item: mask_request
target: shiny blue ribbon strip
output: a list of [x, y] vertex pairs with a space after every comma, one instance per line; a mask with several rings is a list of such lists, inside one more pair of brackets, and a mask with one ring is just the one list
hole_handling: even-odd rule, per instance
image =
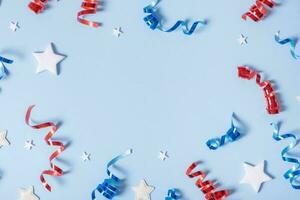
[[227, 131], [225, 135], [221, 136], [221, 138], [214, 138], [207, 141], [206, 144], [211, 150], [215, 150], [224, 145], [228, 142], [232, 142], [236, 140], [240, 137], [241, 134], [240, 133], [234, 125], [233, 121], [234, 115], [235, 114], [232, 114], [231, 121], [231, 126], [229, 130]]
[[290, 150], [296, 146], [297, 142], [297, 138], [294, 134], [290, 133], [288, 133], [280, 135], [279, 132], [279, 124], [277, 123], [272, 123], [273, 131], [273, 138], [277, 141], [283, 140], [288, 138], [292, 139], [292, 142], [286, 147], [281, 151], [281, 156], [283, 161], [292, 163], [294, 164], [293, 167], [284, 173], [284, 178], [289, 180], [291, 185], [294, 189], [300, 189], [300, 184], [298, 179], [298, 183], [296, 183], [298, 178], [300, 178], [300, 161], [295, 158], [290, 157], [286, 156]]
[[1, 80], [7, 77], [9, 73], [7, 69], [4, 64], [4, 63], [8, 64], [12, 64], [13, 62], [13, 60], [8, 59], [4, 57], [0, 56], [0, 63], [1, 61], [0, 70], [0, 80]]
[[98, 185], [96, 189], [93, 190], [91, 196], [92, 200], [95, 200], [96, 198], [96, 192], [98, 192], [108, 199], [113, 199], [113, 197], [117, 195], [121, 192], [122, 182], [123, 180], [114, 175], [109, 169], [111, 166], [115, 164], [120, 160], [128, 156], [133, 152], [131, 148], [124, 153], [112, 159], [107, 165], [107, 174], [109, 177], [109, 178], [104, 180], [104, 182]]
[[282, 45], [284, 45], [288, 43], [290, 44], [290, 52], [293, 58], [296, 59], [300, 59], [300, 56], [295, 53], [296, 41], [297, 40], [289, 38], [283, 39], [281, 41], [280, 37], [280, 33], [279, 31], [275, 34], [275, 38], [274, 36], [276, 42]]
[[177, 200], [181, 198], [181, 196], [178, 190], [174, 188], [170, 189], [168, 191], [167, 197], [165, 197], [165, 200]]
[[195, 21], [189, 29], [188, 26], [187, 22], [182, 20], [178, 20], [171, 28], [167, 29], [163, 28], [160, 17], [157, 12], [157, 5], [159, 4], [160, 0], [153, 0], [152, 3], [144, 8], [144, 13], [150, 14], [145, 17], [144, 18], [145, 23], [153, 30], [157, 29], [164, 32], [171, 32], [175, 30], [180, 27], [182, 27], [182, 30], [184, 34], [189, 35], [193, 34], [193, 33], [199, 24], [202, 25], [206, 25], [206, 22], [204, 21]]

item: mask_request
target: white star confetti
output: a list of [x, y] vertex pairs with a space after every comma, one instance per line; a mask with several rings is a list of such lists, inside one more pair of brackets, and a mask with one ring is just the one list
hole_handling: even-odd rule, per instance
[[83, 162], [90, 161], [90, 156], [92, 155], [86, 152], [83, 152], [81, 156], [81, 158]]
[[37, 73], [43, 72], [43, 71], [47, 70], [53, 74], [56, 75], [58, 75], [57, 66], [66, 56], [60, 55], [55, 53], [53, 49], [52, 43], [50, 43], [44, 52], [34, 52], [33, 54], [36, 59], [38, 62], [38, 66], [36, 72]]
[[300, 103], [300, 96], [297, 96], [296, 98]]
[[122, 33], [123, 35], [123, 32], [121, 28], [122, 27], [117, 27], [119, 28], [114, 28], [113, 31], [113, 35], [116, 37], [120, 37], [121, 35]]
[[148, 185], [145, 180], [141, 180], [139, 184], [136, 186], [132, 187], [132, 188], [135, 193], [135, 200], [151, 200], [151, 192], [153, 192], [155, 188], [151, 186]]
[[30, 150], [35, 146], [33, 142], [33, 140], [27, 140], [25, 143], [24, 148], [28, 150]]
[[37, 194], [34, 193], [34, 189], [33, 186], [31, 186], [27, 188], [21, 188], [20, 191], [20, 200], [39, 200], [39, 197], [35, 195]]
[[10, 22], [10, 28], [14, 33], [16, 31], [20, 28], [18, 22], [12, 22], [14, 21]]
[[164, 161], [169, 157], [167, 153], [167, 151], [160, 151], [159, 154], [158, 158], [163, 161]]
[[249, 184], [251, 185], [254, 191], [258, 193], [263, 183], [271, 180], [272, 178], [264, 172], [265, 161], [261, 161], [260, 163], [255, 166], [252, 166], [246, 163], [244, 163], [244, 166], [245, 174], [243, 178], [240, 183], [244, 183]]
[[4, 146], [8, 146], [10, 144], [6, 137], [7, 137], [7, 130], [3, 130], [5, 131], [1, 131], [0, 134], [0, 148]]
[[242, 45], [247, 44], [247, 38], [249, 37], [245, 37], [242, 33], [238, 39], [239, 44]]

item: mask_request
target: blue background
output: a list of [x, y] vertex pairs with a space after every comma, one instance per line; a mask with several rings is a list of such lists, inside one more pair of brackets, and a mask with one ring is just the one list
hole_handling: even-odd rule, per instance
[[[127, 185], [123, 193], [115, 199], [135, 199], [131, 187], [143, 179], [156, 188], [151, 199], [163, 199], [168, 189], [174, 187], [181, 189], [186, 199], [204, 199], [203, 195], [194, 184], [196, 180], [185, 177], [185, 170], [192, 161], [202, 160], [200, 169], [209, 170], [208, 179], [216, 179], [221, 185], [219, 189], [231, 189], [235, 192], [227, 199], [286, 199], [299, 200], [300, 192], [292, 189], [287, 180], [281, 176], [291, 165], [281, 160], [280, 151], [287, 145], [287, 141], [277, 142], [272, 139], [272, 129], [269, 123], [278, 120], [283, 122], [282, 132], [293, 131], [300, 138], [299, 110], [300, 104], [295, 97], [300, 94], [300, 62], [293, 59], [289, 53], [289, 46], [279, 46], [273, 39], [275, 31], [281, 30], [282, 36], [300, 37], [300, 2], [296, 0], [287, 0], [277, 7], [261, 22], [243, 21], [240, 16], [249, 9], [255, 0], [200, 1], [196, 0], [174, 1], [165, 0], [160, 5], [166, 27], [170, 26], [178, 19], [208, 19], [208, 25], [191, 36], [187, 36], [178, 31], [171, 33], [152, 31], [141, 21], [144, 16], [142, 9], [151, 2], [145, 0], [119, 1], [103, 1], [103, 10], [89, 18], [103, 23], [102, 27], [95, 29], [79, 24], [76, 20], [76, 14], [80, 9], [81, 0], [65, 1], [49, 1], [50, 8], [38, 16], [27, 9], [28, 1], [3, 0], [0, 9], [1, 55], [15, 59], [14, 64], [7, 66], [11, 73], [8, 79], [1, 81], [0, 101], [1, 105], [1, 129], [7, 129], [11, 145], [0, 149], [0, 168], [2, 176], [0, 180], [0, 199], [11, 200], [19, 198], [19, 188], [34, 185], [38, 196], [43, 200], [66, 199], [90, 199], [90, 193], [106, 176], [106, 164], [110, 159], [129, 148], [134, 148], [134, 154], [119, 163], [127, 178]], [[48, 158], [53, 149], [45, 144], [43, 138], [47, 130], [36, 131], [24, 124], [25, 109], [32, 104], [37, 104], [32, 117], [38, 121], [57, 120], [64, 122], [56, 134], [58, 139], [70, 144], [60, 157], [63, 162], [58, 165], [70, 172], [61, 178], [45, 177], [55, 190], [51, 193], [47, 192], [39, 181], [40, 172], [49, 167]], [[262, 92], [253, 81], [242, 80], [237, 77], [237, 66], [246, 64], [264, 72], [266, 78], [274, 81], [284, 109], [279, 115], [273, 116], [267, 114], [265, 109], [266, 103]], [[58, 53], [68, 55], [60, 66], [60, 74], [57, 78], [48, 72], [35, 74], [37, 63], [31, 52], [44, 51], [50, 42], [54, 43]], [[238, 184], [244, 174], [243, 161], [256, 164], [262, 160], [267, 160], [266, 170], [275, 179], [263, 185], [261, 190], [257, 195], [249, 185]], [[244, 135], [239, 141], [227, 145], [215, 151], [210, 151], [205, 144], [206, 140], [224, 133], [230, 126], [230, 115], [234, 110], [240, 121], [239, 126]], [[168, 150], [170, 158], [163, 162], [157, 158], [159, 150]], [[30, 152], [23, 148], [26, 139], [33, 139], [36, 145]], [[119, 38], [112, 36], [112, 28], [121, 26], [125, 33]], [[248, 37], [248, 45], [240, 46], [236, 40], [241, 33]], [[10, 32], [9, 21], [19, 21], [20, 29], [16, 32]], [[83, 163], [80, 158], [83, 151], [91, 152], [91, 161]], [[300, 148], [294, 149], [298, 158]]]

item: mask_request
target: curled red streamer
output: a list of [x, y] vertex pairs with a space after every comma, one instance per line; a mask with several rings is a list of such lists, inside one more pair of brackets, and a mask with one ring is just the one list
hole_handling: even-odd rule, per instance
[[195, 167], [199, 164], [197, 163], [192, 163], [188, 168], [186, 172], [186, 175], [191, 178], [198, 177], [199, 177], [197, 181], [196, 182], [196, 186], [204, 193], [205, 197], [206, 200], [221, 200], [229, 196], [229, 192], [230, 191], [226, 190], [215, 191], [216, 187], [213, 183], [213, 181], [209, 180], [204, 181], [206, 174], [202, 171], [200, 171], [192, 172]]
[[100, 26], [100, 23], [91, 21], [83, 18], [84, 15], [95, 14], [97, 11], [99, 1], [97, 0], [83, 0], [82, 5], [81, 3], [81, 8], [83, 8], [83, 10], [79, 11], [77, 14], [77, 18], [78, 22], [82, 23], [82, 24], [90, 26], [96, 28]]
[[47, 190], [51, 192], [51, 187], [47, 182], [44, 177], [44, 175], [55, 176], [62, 176], [63, 174], [63, 170], [54, 164], [53, 161], [56, 158], [63, 152], [65, 148], [62, 142], [58, 141], [54, 141], [51, 139], [57, 130], [58, 126], [52, 122], [47, 122], [39, 124], [33, 125], [31, 125], [29, 121], [32, 110], [34, 106], [33, 104], [31, 107], [30, 105], [26, 113], [25, 120], [26, 124], [35, 129], [41, 129], [51, 127], [51, 129], [47, 134], [44, 139], [46, 143], [50, 146], [58, 146], [59, 148], [55, 151], [53, 152], [49, 158], [51, 170], [45, 170], [41, 173], [40, 178], [41, 181], [44, 186]]
[[33, 0], [35, 1], [31, 1], [28, 5], [29, 8], [36, 14], [37, 14], [41, 13], [44, 9], [46, 5], [48, 2], [48, 0]]
[[247, 17], [251, 18], [253, 21], [257, 22], [261, 20], [262, 20], [262, 18], [266, 16], [268, 11], [264, 6], [265, 5], [271, 8], [273, 8], [275, 4], [273, 1], [274, 0], [256, 0], [256, 4], [250, 7], [249, 11], [242, 15], [242, 19], [246, 20]]
[[256, 77], [256, 84], [263, 88], [264, 93], [267, 103], [267, 108], [266, 108], [269, 114], [278, 114], [279, 112], [279, 104], [272, 86], [270, 81], [265, 81], [261, 82], [261, 78], [260, 74], [256, 71], [255, 70], [251, 70], [244, 66], [239, 66], [238, 69], [238, 76], [244, 79], [250, 80], [251, 79], [255, 77]]

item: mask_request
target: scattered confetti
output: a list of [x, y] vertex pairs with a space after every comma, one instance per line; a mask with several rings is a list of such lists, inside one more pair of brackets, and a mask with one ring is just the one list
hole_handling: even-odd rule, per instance
[[159, 154], [159, 156], [158, 156], [160, 160], [164, 161], [169, 157], [167, 153], [167, 151], [160, 151]]
[[113, 31], [113, 35], [116, 37], [120, 37], [121, 34], [123, 34], [123, 32], [121, 28], [122, 27], [117, 27], [119, 28], [114, 28]]
[[24, 148], [28, 150], [30, 150], [35, 146], [33, 142], [33, 140], [27, 140], [25, 143]]
[[4, 146], [6, 146], [10, 145], [9, 141], [7, 139], [7, 130], [2, 130], [4, 131], [0, 131], [0, 148]]
[[92, 155], [86, 152], [83, 152], [81, 158], [83, 162], [90, 161], [90, 157]]
[[252, 19], [253, 21], [257, 22], [261, 20], [266, 16], [268, 11], [264, 6], [265, 5], [271, 8], [272, 8], [276, 5], [275, 4], [273, 0], [256, 0], [256, 4], [250, 7], [249, 11], [242, 15], [242, 19], [246, 20], [247, 18], [248, 17]]
[[98, 8], [99, 0], [83, 0], [82, 5], [81, 3], [81, 8], [83, 8], [83, 10], [79, 11], [77, 14], [77, 21], [81, 23], [82, 24], [92, 27], [97, 28], [100, 26], [100, 23], [91, 21], [83, 18], [86, 15], [94, 14], [96, 13]]
[[35, 187], [31, 186], [27, 188], [21, 188], [20, 191], [20, 200], [39, 200], [39, 198], [34, 192], [34, 188]]
[[240, 37], [238, 39], [238, 43], [241, 45], [247, 44], [247, 38], [249, 37], [247, 37], [242, 34], [240, 34]]
[[12, 22], [14, 21], [10, 22], [10, 28], [14, 33], [16, 31], [20, 28], [18, 22]]
[[166, 196], [165, 200], [177, 200], [181, 198], [181, 194], [180, 194], [179, 190], [178, 190], [174, 188], [173, 189], [169, 189], [167, 194], [167, 198]]
[[288, 42], [290, 45], [290, 52], [293, 58], [296, 59], [300, 59], [300, 56], [295, 53], [296, 41], [296, 39], [288, 38], [282, 39], [281, 41], [280, 36], [280, 31], [278, 31], [275, 35], [275, 41], [280, 44], [283, 45], [287, 44]]
[[151, 194], [154, 190], [155, 188], [153, 186], [149, 186], [146, 182], [145, 180], [141, 180], [139, 184], [136, 186], [132, 187], [132, 188], [135, 193], [135, 200], [151, 200]]

